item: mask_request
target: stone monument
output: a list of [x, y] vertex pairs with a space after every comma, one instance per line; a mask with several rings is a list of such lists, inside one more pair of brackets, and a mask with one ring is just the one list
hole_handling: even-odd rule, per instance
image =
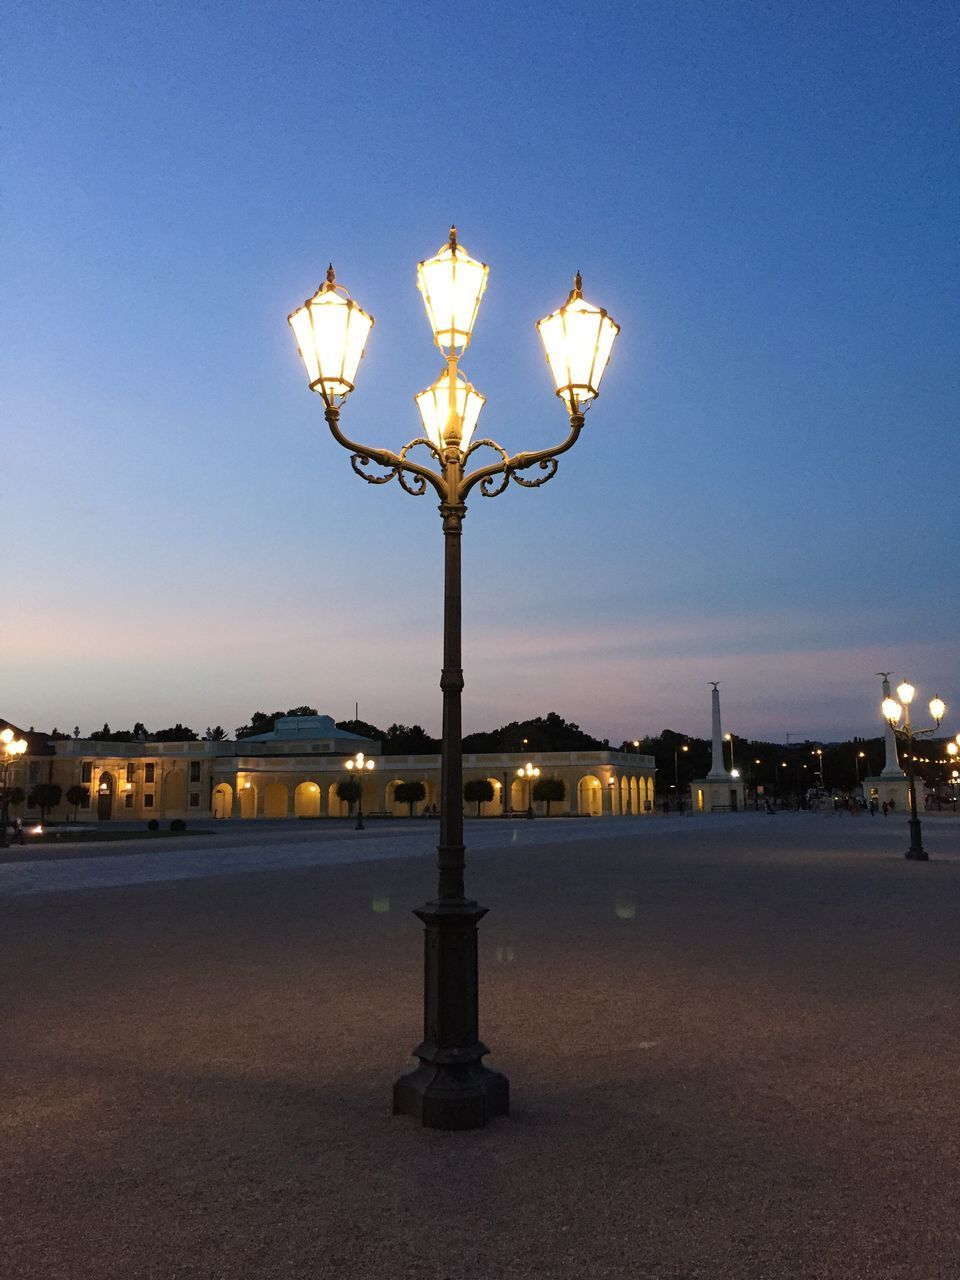
[[[886, 803], [903, 812], [909, 813], [909, 786], [908, 779], [899, 762], [895, 733], [892, 726], [884, 719], [885, 735], [885, 763], [879, 775], [865, 778], [862, 783], [864, 798], [869, 802], [872, 798], [880, 805]], [[891, 696], [890, 672], [877, 673], [882, 680], [882, 700]], [[919, 809], [923, 808], [923, 786], [920, 782], [917, 799]]]
[[691, 797], [694, 813], [735, 811], [744, 807], [744, 785], [738, 774], [727, 770], [724, 763], [719, 691], [719, 682], [711, 681], [712, 691], [712, 756], [711, 767], [705, 779], [695, 779], [691, 784]]

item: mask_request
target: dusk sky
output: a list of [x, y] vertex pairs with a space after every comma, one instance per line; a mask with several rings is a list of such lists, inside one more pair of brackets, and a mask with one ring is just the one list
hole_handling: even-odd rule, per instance
[[709, 680], [720, 679], [726, 728], [747, 736], [832, 738], [879, 732], [880, 669], [949, 704], [945, 731], [960, 731], [958, 548], [958, 358], [958, 21], [950, 3], [474, 3], [53, 3], [13, 1], [5, 20], [0, 88], [0, 413], [4, 437], [3, 640], [0, 656], [0, 715], [26, 727], [237, 726], [254, 712], [308, 703], [336, 717], [440, 726], [442, 536], [435, 501], [357, 480], [309, 390], [285, 317], [320, 284], [327, 264], [376, 321], [342, 425], [352, 437], [397, 449], [421, 431], [413, 399], [441, 370], [415, 282], [416, 264], [443, 244], [450, 222], [491, 274], [463, 371], [488, 399], [477, 429], [514, 452], [560, 441], [567, 428], [533, 324], [564, 301], [579, 267], [586, 294], [623, 326], [584, 436], [546, 487], [472, 499], [464, 530], [464, 725], [467, 732], [554, 710], [613, 742], [671, 729], [709, 734]]

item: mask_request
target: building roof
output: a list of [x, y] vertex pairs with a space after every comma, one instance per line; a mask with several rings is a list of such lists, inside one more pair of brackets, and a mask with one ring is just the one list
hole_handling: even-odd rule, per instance
[[272, 731], [262, 734], [246, 736], [238, 740], [238, 743], [297, 741], [322, 739], [343, 741], [371, 746], [372, 740], [338, 728], [333, 718], [327, 715], [297, 716], [278, 717]]

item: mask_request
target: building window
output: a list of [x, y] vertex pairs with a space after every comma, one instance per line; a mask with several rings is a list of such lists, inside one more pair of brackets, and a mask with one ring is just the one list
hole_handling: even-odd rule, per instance
[[189, 805], [192, 808], [196, 808], [200, 807], [200, 794], [197, 792], [190, 792]]
[[144, 797], [144, 808], [150, 808], [154, 807], [154, 802], [155, 798], [153, 794], [146, 794]]
[[28, 768], [28, 783], [32, 785], [42, 781], [42, 763], [38, 761], [30, 761]]
[[131, 809], [133, 806], [134, 798], [133, 794], [127, 793], [129, 794], [125, 794], [124, 799], [125, 808]]
[[129, 762], [126, 766], [126, 782], [132, 782], [135, 780], [136, 772], [136, 767], [135, 763]]
[[92, 780], [92, 769], [93, 765], [91, 761], [84, 761], [81, 766], [81, 783], [90, 783]]
[[189, 778], [190, 782], [199, 782], [201, 778], [201, 764], [199, 761], [190, 762], [190, 767]]
[[154, 763], [147, 763], [144, 767], [144, 781], [149, 784], [153, 784], [155, 780], [155, 771], [156, 767]]

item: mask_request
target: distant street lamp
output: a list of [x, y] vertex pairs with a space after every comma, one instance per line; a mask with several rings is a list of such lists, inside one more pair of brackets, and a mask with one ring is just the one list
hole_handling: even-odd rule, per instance
[[733, 773], [735, 765], [734, 758], [734, 739], [732, 733], [729, 732], [724, 734], [724, 738], [730, 745], [730, 772]]
[[[898, 701], [891, 697], [885, 698], [882, 703], [882, 713], [897, 737], [906, 742], [908, 788], [910, 808], [909, 828], [910, 834], [910, 845], [905, 856], [912, 860], [928, 860], [928, 855], [922, 846], [921, 825], [918, 815], [915, 788], [914, 743], [917, 738], [932, 735], [939, 726], [946, 711], [946, 705], [937, 695], [929, 701], [928, 709], [935, 726], [917, 731], [911, 726], [910, 707], [915, 695], [915, 688], [905, 681], [897, 689]], [[902, 714], [904, 721], [903, 728], [899, 724]]]
[[358, 785], [358, 802], [357, 820], [355, 826], [355, 830], [364, 830], [362, 811], [362, 795], [363, 777], [365, 772], [373, 770], [375, 766], [375, 761], [367, 757], [362, 751], [358, 751], [355, 757], [344, 762], [346, 770], [351, 773], [356, 769]]
[[860, 789], [860, 781], [859, 764], [860, 760], [866, 758], [866, 752], [860, 751], [855, 753], [855, 776], [856, 774], [855, 791]]
[[826, 792], [824, 777], [823, 764], [823, 753], [822, 749], [814, 749], [810, 754], [817, 757], [817, 771], [819, 775], [820, 783], [819, 783], [821, 791]]
[[[461, 535], [467, 496], [478, 485], [481, 496], [496, 497], [512, 481], [526, 488], [538, 487], [556, 475], [558, 457], [576, 444], [584, 425], [584, 414], [596, 397], [619, 327], [604, 310], [585, 301], [579, 272], [565, 304], [537, 324], [556, 389], [569, 417], [569, 433], [559, 445], [512, 455], [492, 439], [472, 439], [484, 398], [459, 374], [459, 361], [470, 342], [489, 267], [467, 255], [452, 227], [449, 239], [434, 257], [418, 264], [417, 281], [444, 367], [434, 384], [415, 397], [424, 432], [397, 451], [356, 443], [340, 430], [340, 409], [353, 387], [365, 343], [374, 322], [336, 281], [332, 266], [318, 292], [289, 317], [312, 388], [324, 399], [324, 417], [335, 440], [350, 452], [353, 470], [373, 485], [396, 479], [405, 491], [417, 497], [431, 489], [438, 497], [445, 544], [443, 663], [440, 683], [443, 695], [438, 896], [415, 912], [425, 925], [425, 1033], [414, 1053], [421, 1065], [394, 1084], [393, 1113], [414, 1114], [428, 1127], [451, 1129], [480, 1127], [509, 1108], [508, 1079], [482, 1064], [488, 1049], [478, 1038], [477, 924], [487, 910], [465, 897], [462, 782]], [[481, 448], [498, 455], [495, 462], [467, 471], [468, 460]], [[420, 447], [428, 452], [435, 466], [412, 461], [408, 454]], [[371, 463], [385, 470], [383, 475], [370, 473]]]
[[517, 769], [517, 776], [522, 779], [526, 779], [527, 783], [527, 800], [528, 800], [526, 817], [530, 820], [534, 818], [532, 799], [532, 787], [534, 780], [540, 776], [540, 769], [527, 762], [524, 767]]
[[686, 744], [682, 744], [679, 749], [675, 747], [674, 755], [675, 757], [675, 788], [678, 792], [678, 798], [680, 793], [678, 763], [678, 750], [688, 754], [690, 747]]
[[8, 834], [9, 806], [8, 777], [10, 766], [26, 752], [28, 743], [23, 739], [17, 739], [12, 729], [6, 726], [0, 734], [0, 849], [9, 847]]

